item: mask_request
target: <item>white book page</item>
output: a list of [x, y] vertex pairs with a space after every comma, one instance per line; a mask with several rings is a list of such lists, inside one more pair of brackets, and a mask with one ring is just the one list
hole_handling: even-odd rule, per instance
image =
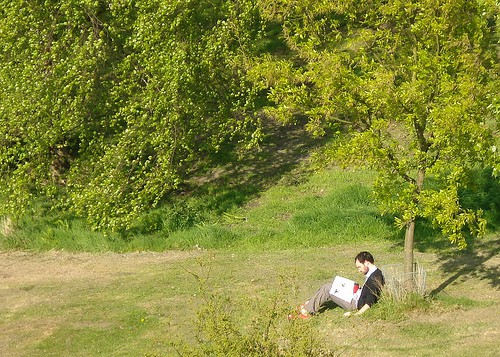
[[355, 281], [340, 276], [336, 276], [333, 282], [332, 287], [330, 291], [330, 294], [338, 297], [343, 300], [349, 302], [353, 299], [353, 292]]

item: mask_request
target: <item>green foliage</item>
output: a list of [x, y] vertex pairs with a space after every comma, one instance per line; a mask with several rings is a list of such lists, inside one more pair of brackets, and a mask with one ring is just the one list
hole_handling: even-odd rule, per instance
[[141, 213], [159, 204], [165, 196], [185, 180], [187, 174], [207, 159], [209, 153], [217, 152], [227, 142], [253, 145], [260, 140], [259, 122], [253, 115], [255, 93], [241, 75], [238, 48], [247, 44], [259, 34], [251, 1], [98, 1], [78, 0], [56, 1], [17, 1], [2, 1], [0, 91], [0, 152], [1, 192], [6, 198], [1, 213], [14, 217], [21, 217], [35, 198], [53, 199], [52, 206], [70, 210], [87, 219], [93, 228], [120, 230], [128, 228]]
[[[261, 118], [267, 115], [287, 123], [303, 123], [314, 136], [329, 135], [336, 138], [336, 148], [327, 153], [329, 163], [343, 157], [347, 163], [363, 163], [381, 173], [374, 190], [385, 211], [396, 215], [401, 227], [420, 217], [428, 219], [461, 248], [466, 244], [467, 233], [482, 234], [486, 225], [479, 208], [463, 204], [460, 194], [467, 190], [472, 168], [490, 166], [497, 175], [499, 158], [493, 130], [498, 129], [498, 4], [494, 0], [334, 1], [205, 0], [137, 1], [72, 0], [56, 1], [0, 0], [0, 63], [0, 213], [19, 224], [37, 210], [37, 201], [45, 201], [52, 211], [71, 212], [95, 229], [120, 231], [130, 241], [143, 234], [161, 231], [166, 234], [218, 221], [213, 218], [244, 202], [244, 197], [210, 211], [203, 202], [181, 202], [171, 198], [193, 174], [222, 158], [221, 151], [233, 150], [232, 161], [241, 163], [243, 150], [267, 139]], [[266, 240], [277, 236], [272, 227], [257, 239]], [[290, 223], [292, 232], [304, 221], [298, 216]], [[311, 231], [327, 226], [330, 222], [316, 222]], [[248, 185], [245, 197], [257, 191], [256, 185]], [[204, 226], [201, 236], [211, 235]], [[225, 234], [228, 241], [239, 235]], [[322, 214], [328, 211], [319, 209], [313, 213]], [[337, 204], [324, 199], [321, 204]], [[174, 202], [170, 208], [160, 206]]]
[[0, 127], [2, 140], [0, 155], [2, 177], [2, 191], [8, 198], [3, 212], [10, 215], [23, 213], [31, 199], [39, 195], [53, 196], [57, 190], [57, 186], [66, 182], [66, 175], [73, 157], [92, 140], [100, 140], [92, 135], [96, 130], [101, 131], [100, 122], [106, 111], [103, 95], [109, 89], [111, 82], [98, 80], [105, 75], [113, 51], [112, 47], [105, 37], [100, 17], [104, 16], [102, 3], [89, 1], [46, 2], [2, 1], [2, 22], [0, 59], [2, 63], [0, 71]]
[[[498, 128], [498, 86], [499, 60], [497, 44], [499, 7], [496, 1], [417, 0], [413, 1], [305, 1], [290, 3], [262, 0], [260, 4], [265, 18], [282, 26], [282, 35], [290, 51], [289, 56], [270, 54], [257, 58], [249, 70], [249, 76], [262, 90], [266, 90], [271, 104], [267, 111], [286, 122], [294, 121], [300, 114], [308, 117], [307, 128], [316, 135], [324, 135], [333, 129], [338, 136], [343, 130], [348, 134], [345, 139], [337, 141], [325, 160], [367, 166], [380, 173], [374, 188], [377, 200], [386, 212], [396, 214], [398, 226], [405, 227], [419, 218], [428, 218], [454, 243], [465, 248], [467, 234], [480, 235], [486, 232], [481, 210], [470, 210], [461, 205], [459, 191], [466, 187], [473, 170], [478, 167], [496, 167], [499, 162], [495, 144], [495, 132]], [[427, 176], [433, 178], [433, 188], [425, 184]]]
[[460, 190], [459, 197], [462, 207], [473, 210], [483, 210], [485, 218], [487, 219], [489, 227], [495, 230], [500, 222], [500, 182], [493, 174], [491, 169], [486, 170], [478, 170], [474, 171], [470, 178], [470, 180], [465, 187]]

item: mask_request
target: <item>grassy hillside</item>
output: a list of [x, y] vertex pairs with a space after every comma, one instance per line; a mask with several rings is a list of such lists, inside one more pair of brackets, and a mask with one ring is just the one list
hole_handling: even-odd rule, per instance
[[[370, 185], [373, 178], [372, 173], [344, 171], [333, 168], [329, 170], [311, 174], [295, 185], [287, 182], [287, 175], [273, 186], [239, 206], [236, 197], [227, 210], [220, 210], [216, 204], [209, 206], [215, 195], [220, 195], [224, 188], [198, 196], [192, 196], [177, 200], [171, 205], [149, 213], [140, 224], [142, 229], [132, 230], [125, 235], [90, 232], [81, 221], [69, 218], [52, 221], [44, 217], [33, 217], [28, 221], [21, 222], [20, 229], [1, 238], [1, 245], [5, 249], [23, 249], [38, 250], [63, 249], [69, 251], [131, 251], [202, 248], [257, 249], [279, 249], [301, 247], [313, 247], [344, 243], [396, 240], [402, 235], [392, 225], [390, 219], [381, 217], [372, 199]], [[156, 231], [151, 228], [155, 225], [163, 227]], [[152, 232], [147, 232], [148, 226]]]
[[[17, 222], [4, 217], [0, 222], [0, 249], [43, 251], [55, 249], [73, 252], [115, 252], [181, 250], [189, 250], [193, 248], [259, 250], [325, 246], [341, 243], [392, 241], [399, 244], [404, 234], [393, 227], [392, 216], [381, 216], [372, 197], [371, 186], [376, 174], [366, 171], [342, 170], [336, 167], [318, 170], [308, 158], [327, 143], [323, 140], [313, 139], [300, 125], [282, 126], [269, 120], [266, 124], [266, 135], [259, 148], [242, 152], [227, 147], [193, 172], [188, 183], [165, 199], [161, 206], [146, 213], [127, 230], [120, 232], [98, 232], [90, 230], [84, 221], [68, 212], [55, 211], [46, 202], [39, 202], [27, 216]], [[483, 209], [493, 231], [497, 230], [500, 219], [500, 184], [488, 173], [480, 172], [461, 198], [465, 208]], [[447, 248], [450, 244], [424, 221], [418, 221], [415, 246], [421, 251]], [[210, 166], [207, 162], [217, 162], [216, 166]]]

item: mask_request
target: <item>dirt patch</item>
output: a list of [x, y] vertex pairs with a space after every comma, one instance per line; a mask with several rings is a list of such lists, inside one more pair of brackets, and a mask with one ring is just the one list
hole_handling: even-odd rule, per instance
[[[156, 253], [152, 252], [119, 254], [111, 253], [96, 254], [84, 253], [73, 254], [55, 251], [45, 253], [7, 252], [0, 253], [0, 298], [3, 308], [14, 309], [37, 302], [24, 299], [24, 297], [34, 298], [32, 294], [28, 294], [30, 290], [41, 284], [46, 285], [53, 283], [59, 285], [69, 282], [85, 282], [95, 284], [105, 283], [128, 274], [134, 274], [145, 266], [167, 264], [195, 256], [198, 252], [176, 252]], [[38, 294], [35, 298], [43, 299]]]
[[[101, 287], [121, 281], [128, 276], [136, 276], [151, 267], [165, 266], [200, 255], [198, 251], [155, 253], [151, 252], [122, 254], [110, 253], [97, 254], [81, 253], [76, 254], [57, 251], [42, 253], [12, 252], [0, 252], [0, 323], [6, 323], [0, 342], [0, 356], [22, 356], [35, 344], [44, 340], [60, 328], [61, 323], [67, 322], [68, 318], [67, 314], [86, 315], [80, 306], [73, 307], [68, 310], [61, 310], [62, 304], [71, 297], [80, 294], [84, 296], [90, 293], [96, 293]], [[86, 324], [91, 323], [93, 328], [105, 328], [100, 321], [71, 321], [73, 328], [82, 328], [73, 324]]]

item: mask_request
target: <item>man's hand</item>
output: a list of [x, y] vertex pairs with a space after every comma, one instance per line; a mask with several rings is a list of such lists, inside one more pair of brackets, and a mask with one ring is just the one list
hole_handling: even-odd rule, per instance
[[360, 309], [359, 309], [357, 313], [356, 314], [356, 315], [360, 315], [362, 314], [369, 309], [370, 309], [370, 306], [367, 304], [366, 304]]
[[367, 304], [365, 304], [362, 308], [355, 312], [353, 311], [348, 311], [343, 314], [346, 317], [352, 316], [364, 314], [363, 313], [371, 307]]

